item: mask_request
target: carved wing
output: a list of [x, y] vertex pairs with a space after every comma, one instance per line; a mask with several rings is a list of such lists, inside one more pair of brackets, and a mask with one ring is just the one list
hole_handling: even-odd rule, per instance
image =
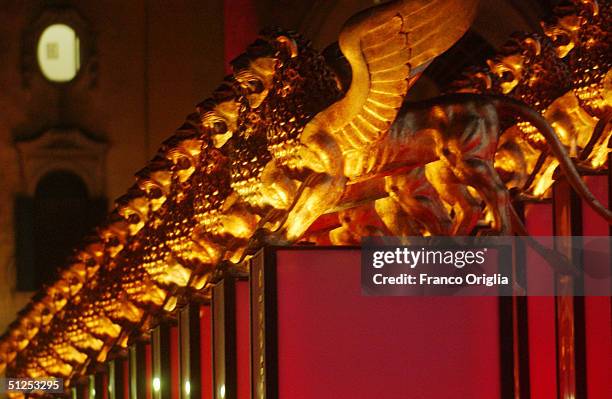
[[392, 2], [366, 10], [349, 19], [341, 31], [339, 41], [340, 49], [351, 65], [352, 73], [352, 82], [346, 94], [343, 98], [315, 116], [305, 127], [305, 134], [314, 130], [325, 130], [335, 138], [343, 151], [353, 148], [362, 148], [378, 140], [387, 132], [399, 109], [410, 86], [431, 61], [455, 43], [469, 27], [479, 0], [405, 0]]

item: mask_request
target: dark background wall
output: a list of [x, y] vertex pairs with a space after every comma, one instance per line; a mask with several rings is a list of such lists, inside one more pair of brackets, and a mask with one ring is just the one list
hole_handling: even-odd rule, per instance
[[[176, 0], [171, 2], [153, 1], [44, 1], [0, 0], [0, 331], [4, 329], [33, 293], [19, 291], [16, 284], [15, 229], [14, 211], [16, 197], [31, 195], [15, 143], [20, 140], [38, 137], [48, 129], [55, 128], [79, 129], [91, 138], [108, 143], [104, 171], [101, 175], [100, 190], [109, 205], [132, 184], [134, 172], [141, 168], [155, 153], [159, 144], [179, 126], [186, 115], [194, 110], [194, 105], [209, 94], [223, 76], [223, 1]], [[67, 9], [76, 11], [91, 30], [92, 36], [93, 57], [72, 83], [58, 85], [48, 82], [40, 73], [36, 65], [24, 66], [23, 55], [27, 33], [46, 12]]]

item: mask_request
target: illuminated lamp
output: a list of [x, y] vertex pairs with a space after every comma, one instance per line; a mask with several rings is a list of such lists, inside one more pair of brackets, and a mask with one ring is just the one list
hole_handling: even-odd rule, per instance
[[53, 24], [44, 29], [38, 41], [37, 48], [37, 57], [39, 66], [42, 73], [49, 81], [56, 82], [67, 82], [72, 80], [77, 74], [81, 65], [81, 50], [79, 37], [73, 28], [65, 24], [57, 23], [59, 24]]

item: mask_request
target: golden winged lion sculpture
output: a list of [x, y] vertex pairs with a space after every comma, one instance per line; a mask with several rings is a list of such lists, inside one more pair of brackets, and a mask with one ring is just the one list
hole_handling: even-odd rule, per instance
[[[495, 156], [502, 130], [502, 118], [519, 118], [534, 127], [545, 139], [545, 145], [577, 192], [606, 220], [611, 221], [611, 215], [586, 188], [558, 135], [542, 115], [522, 102], [507, 97], [463, 94], [452, 95], [417, 104], [403, 104], [408, 89], [431, 60], [451, 46], [468, 29], [477, 2], [393, 2], [358, 14], [347, 22], [340, 35], [339, 46], [351, 69], [350, 84], [339, 100], [321, 110], [311, 118], [298, 118], [296, 127], [274, 117], [278, 109], [273, 106], [275, 96], [290, 98], [301, 89], [295, 85], [288, 87], [285, 79], [276, 79], [290, 69], [297, 75], [294, 80], [308, 80], [308, 76], [299, 74], [294, 66], [307, 58], [297, 40], [285, 35], [277, 35], [276, 53], [272, 50], [265, 56], [247, 54], [234, 63], [236, 80], [247, 95], [243, 112], [262, 126], [236, 131], [242, 137], [260, 134], [270, 150], [264, 166], [259, 160], [261, 192], [268, 193], [268, 205], [286, 210], [283, 221], [261, 234], [269, 241], [296, 241], [320, 215], [342, 208], [342, 201], [348, 190], [360, 182], [384, 178], [387, 196], [376, 201], [376, 210], [391, 232], [397, 235], [426, 234], [469, 234], [474, 224], [474, 210], [480, 208], [479, 200], [484, 201], [491, 217], [491, 229], [498, 234], [510, 234], [518, 221], [512, 211], [509, 192], [494, 167]], [[445, 202], [459, 203], [454, 220], [449, 218]], [[307, 88], [318, 86], [315, 81], [301, 84]], [[243, 175], [247, 174], [243, 164], [235, 166]]]

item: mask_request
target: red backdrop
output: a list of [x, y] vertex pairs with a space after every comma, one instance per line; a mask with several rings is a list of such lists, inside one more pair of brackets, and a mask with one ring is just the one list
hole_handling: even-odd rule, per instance
[[397, 297], [362, 297], [360, 285], [360, 250], [324, 250], [318, 251], [282, 250], [277, 253], [279, 398], [305, 398], [452, 398], [491, 398], [500, 396], [500, 356], [498, 298], [465, 297], [431, 298]]
[[201, 385], [202, 399], [212, 399], [213, 395], [212, 350], [212, 322], [211, 307], [207, 305], [202, 305], [200, 308], [200, 335], [201, 377]]
[[250, 399], [250, 311], [249, 313], [250, 301], [249, 282], [246, 280], [238, 280], [235, 287], [236, 303], [236, 312], [235, 316], [236, 328], [236, 337], [237, 391], [237, 399]]

